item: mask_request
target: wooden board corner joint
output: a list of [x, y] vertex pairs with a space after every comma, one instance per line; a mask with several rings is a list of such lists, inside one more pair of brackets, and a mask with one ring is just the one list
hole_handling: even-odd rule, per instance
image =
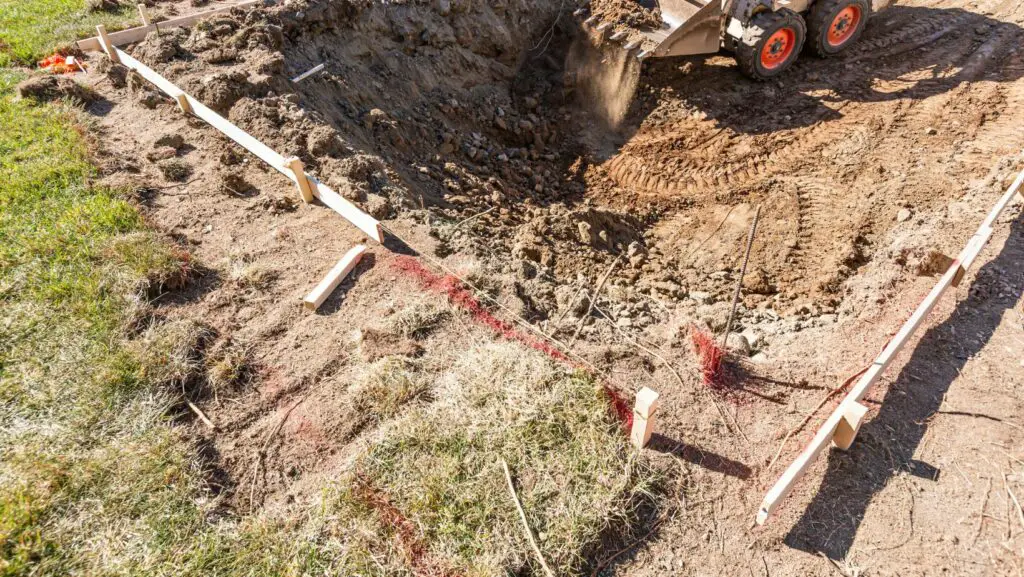
[[105, 27], [105, 26], [101, 24], [96, 26], [99, 42], [105, 52], [112, 62], [117, 63], [121, 63], [118, 53], [111, 42]]
[[852, 445], [857, 435], [865, 417], [868, 411], [868, 407], [858, 402], [853, 402], [845, 409], [833, 435], [832, 442], [833, 446], [840, 450], [848, 450]]

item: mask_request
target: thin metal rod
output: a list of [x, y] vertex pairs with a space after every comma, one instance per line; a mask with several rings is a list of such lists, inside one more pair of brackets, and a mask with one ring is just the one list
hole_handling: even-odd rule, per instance
[[722, 350], [727, 350], [727, 341], [731, 331], [732, 325], [738, 305], [741, 294], [742, 284], [746, 274], [750, 255], [758, 224], [761, 210], [760, 204], [756, 209], [748, 236], [745, 254], [741, 270], [740, 276], [737, 282], [730, 313], [722, 340]]

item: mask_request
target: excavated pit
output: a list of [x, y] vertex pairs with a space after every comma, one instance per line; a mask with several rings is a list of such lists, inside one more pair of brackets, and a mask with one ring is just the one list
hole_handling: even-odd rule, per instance
[[[891, 286], [919, 274], [931, 247], [907, 246], [898, 231], [911, 219], [934, 229], [942, 216], [921, 218], [962, 195], [964, 185], [991, 186], [988, 159], [964, 153], [949, 162], [942, 150], [986, 131], [1009, 130], [982, 110], [1020, 97], [1008, 84], [1020, 77], [1020, 27], [959, 8], [902, 6], [881, 14], [845, 63], [804, 58], [784, 80], [760, 84], [740, 79], [729, 55], [650, 62], [640, 74], [615, 58], [587, 55], [569, 11], [541, 0], [515, 0], [495, 7], [465, 2], [302, 2], [222, 16], [193, 29], [154, 34], [135, 49], [136, 55], [273, 148], [301, 158], [313, 173], [394, 229], [403, 222], [424, 224], [434, 240], [430, 256], [464, 255], [480, 260], [500, 282], [507, 305], [554, 337], [575, 334], [583, 297], [610, 268], [608, 313], [627, 330], [640, 330], [679, 316], [717, 329], [737, 278], [742, 246], [756, 205], [763, 209], [740, 314], [740, 326], [777, 334], [826, 323], [884, 303], [886, 298], [851, 290], [850, 279], [869, 269]], [[606, 66], [599, 97], [579, 83], [580, 68]], [[639, 88], [627, 107], [606, 98], [612, 83], [623, 82], [623, 94], [632, 94], [637, 77]], [[925, 40], [937, 46], [935, 52], [902, 58]], [[884, 135], [897, 128], [909, 131], [909, 142], [890, 142]], [[327, 69], [296, 84], [289, 80], [321, 63]], [[222, 157], [225, 182], [236, 182], [238, 172]], [[941, 131], [935, 127], [947, 113], [959, 118]], [[621, 13], [610, 3], [607, 18], [621, 24]], [[936, 59], [947, 59], [943, 73], [933, 74]], [[584, 335], [610, 330], [587, 324]]]
[[[607, 271], [605, 314], [627, 332], [684, 320], [721, 330], [755, 206], [763, 208], [737, 325], [771, 335], [825, 325], [883, 304], [901, 281], [919, 275], [933, 248], [906, 241], [899, 231], [910, 220], [934, 230], [942, 215], [923, 218], [963, 194], [963, 187], [992, 185], [987, 158], [963, 153], [950, 164], [943, 148], [993, 129], [996, 142], [1006, 121], [987, 117], [983, 104], [1013, 103], [1018, 93], [1003, 87], [1019, 77], [1021, 27], [957, 8], [902, 6], [880, 14], [846, 63], [805, 58], [781, 81], [757, 84], [740, 78], [729, 55], [651, 61], [641, 70], [604, 50], [588, 51], [595, 38], [583, 34], [565, 7], [538, 0], [517, 0], [497, 6], [460, 2], [301, 2], [221, 16], [194, 28], [153, 35], [134, 49], [137, 56], [282, 154], [299, 156], [313, 173], [395, 231], [413, 223], [430, 233], [430, 257], [457, 255], [478, 260], [498, 282], [504, 305], [554, 337], [609, 337], [612, 327], [581, 321], [588, 295]], [[849, 281], [865, 271], [884, 275], [882, 295], [867, 296]], [[232, 191], [241, 178], [231, 158], [222, 158], [217, 170]], [[937, 45], [935, 52], [896, 60], [925, 40]], [[909, 142], [890, 142], [884, 135], [895, 129], [907, 130]], [[294, 84], [291, 79], [321, 64], [326, 70]], [[959, 119], [941, 131], [934, 126], [949, 112]], [[608, 10], [608, 21], [622, 24], [621, 10]], [[950, 60], [941, 74], [929, 73], [942, 58]], [[615, 100], [614, 84], [634, 98]]]

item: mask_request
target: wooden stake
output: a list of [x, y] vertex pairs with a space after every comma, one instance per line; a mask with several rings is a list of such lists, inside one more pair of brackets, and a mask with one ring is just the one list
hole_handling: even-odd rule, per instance
[[141, 19], [143, 26], [149, 26], [151, 23], [145, 4], [139, 3], [137, 6]]
[[837, 427], [832, 440], [834, 446], [839, 449], [844, 451], [849, 449], [855, 439], [858, 432], [868, 411], [868, 407], [858, 402], [849, 405]]
[[631, 442], [638, 449], [644, 448], [649, 442], [654, 430], [654, 414], [658, 408], [659, 394], [648, 387], [644, 387], [637, 393], [633, 416], [633, 421], [631, 433]]
[[302, 161], [296, 157], [285, 158], [285, 166], [292, 172], [303, 201], [307, 204], [313, 202], [314, 198], [310, 183], [305, 173]]
[[358, 245], [346, 253], [343, 257], [321, 282], [304, 300], [304, 306], [308, 309], [313, 311], [317, 310], [342, 281], [355, 267], [360, 261], [367, 248], [365, 245]]
[[193, 114], [193, 110], [189, 102], [186, 94], [182, 93], [178, 94], [174, 97], [178, 105], [180, 110], [185, 114]]
[[293, 83], [297, 83], [325, 69], [325, 63], [323, 63], [318, 65], [306, 72], [296, 77], [291, 80]]
[[104, 25], [101, 24], [96, 27], [99, 41], [104, 51], [108, 56], [112, 62], [120, 64], [120, 59], [116, 50], [110, 40]]

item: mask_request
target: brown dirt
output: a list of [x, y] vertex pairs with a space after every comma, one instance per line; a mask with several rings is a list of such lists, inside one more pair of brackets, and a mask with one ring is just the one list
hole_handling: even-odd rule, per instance
[[656, 28], [661, 26], [662, 22], [660, 10], [656, 8], [648, 8], [642, 5], [636, 0], [592, 0], [590, 4], [590, 11], [593, 16], [597, 17], [599, 22], [623, 26], [631, 28]]
[[[857, 49], [832, 61], [805, 58], [781, 81], [756, 85], [740, 78], [729, 56], [648, 64], [637, 99], [619, 131], [597, 122], [564, 86], [570, 27], [548, 1], [512, 0], [501, 9], [464, 2], [378, 4], [300, 1], [286, 7], [235, 13], [190, 31], [151, 38], [133, 50], [146, 62], [279, 152], [298, 156], [334, 188], [384, 219], [386, 226], [428, 256], [480, 284], [505, 306], [549, 335], [567, 341], [584, 325], [572, 349], [622, 391], [649, 385], [663, 394], [657, 434], [649, 456], [684, 487], [680, 510], [613, 563], [606, 575], [1011, 574], [1023, 565], [1022, 532], [1002, 482], [1024, 497], [1021, 443], [1024, 231], [1013, 206], [973, 274], [940, 305], [923, 336], [906, 351], [871, 397], [871, 417], [853, 450], [822, 458], [770, 526], [749, 526], [764, 491], [814, 430], [801, 431], [769, 469], [783, 436], [833, 387], [868, 363], [934, 282], [945, 256], [957, 253], [1021, 162], [1024, 91], [1024, 8], [1014, 1], [911, 0], [876, 17]], [[367, 360], [394, 353], [442, 367], [476, 340], [498, 337], [468, 314], [454, 314], [429, 334], [408, 339], [381, 334], [390, 315], [417, 301], [457, 307], [393, 265], [405, 249], [397, 239], [377, 248], [316, 315], [303, 312], [299, 300], [361, 236], [325, 206], [297, 206], [285, 179], [131, 79], [119, 89], [93, 75], [88, 78], [105, 100], [91, 106], [101, 128], [106, 183], [134, 186], [154, 223], [191, 249], [210, 272], [190, 288], [157, 299], [159, 315], [203, 319], [220, 334], [252, 344], [261, 375], [233, 399], [205, 399], [200, 405], [220, 426], [216, 434], [196, 426], [223, 478], [226, 507], [238, 512], [261, 507], [280, 512], [313, 500], [377, 426], [353, 413], [349, 385]], [[730, 364], [735, 391], [717, 401], [730, 418], [724, 421], [701, 380], [688, 335], [692, 324], [720, 331], [737, 277], [741, 246], [757, 204], [763, 212], [738, 323], [755, 356]], [[192, 173], [182, 185], [165, 180], [158, 162], [188, 164]], [[612, 270], [590, 317], [582, 318], [599, 277]], [[328, 70], [295, 86], [288, 79], [323, 62]], [[258, 468], [254, 458], [278, 423], [283, 423]], [[181, 136], [182, 146], [153, 146], [169, 134]], [[154, 150], [174, 158], [146, 160]]]

